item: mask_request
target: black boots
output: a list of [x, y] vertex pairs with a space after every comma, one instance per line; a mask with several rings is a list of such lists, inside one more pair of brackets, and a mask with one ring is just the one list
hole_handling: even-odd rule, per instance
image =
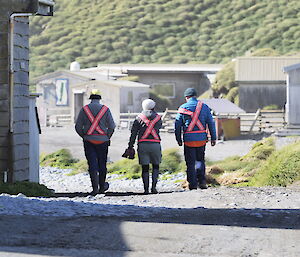
[[106, 180], [106, 174], [107, 173], [105, 173], [99, 176], [101, 177], [99, 179], [98, 171], [91, 171], [89, 172], [92, 186], [93, 190], [90, 194], [90, 195], [95, 196], [99, 193], [102, 194], [104, 194], [106, 190], [107, 191], [109, 187], [109, 183], [104, 181]]
[[94, 196], [98, 194], [99, 190], [99, 180], [98, 171], [91, 171], [89, 172], [92, 186], [93, 190], [93, 191], [89, 194]]
[[197, 176], [198, 187], [201, 189], [207, 189], [206, 180], [205, 173], [206, 172], [200, 169], [198, 169], [196, 170]]
[[149, 172], [142, 172], [142, 177], [144, 188], [144, 194], [148, 194], [149, 192]]
[[[142, 178], [144, 186], [144, 194], [149, 194], [149, 165], [143, 165], [142, 168]], [[152, 182], [151, 193], [156, 194], [158, 193], [156, 189], [156, 185], [158, 180], [159, 172], [159, 166], [157, 165], [153, 165], [152, 178]]]
[[152, 176], [152, 184], [151, 193], [156, 194], [159, 192], [156, 190], [156, 185], [158, 180], [159, 170], [157, 169], [153, 169]]

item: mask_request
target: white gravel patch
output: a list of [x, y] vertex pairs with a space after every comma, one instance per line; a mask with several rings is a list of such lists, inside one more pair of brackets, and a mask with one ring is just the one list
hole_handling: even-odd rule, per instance
[[[128, 179], [118, 179], [118, 175], [114, 174], [108, 174], [107, 179], [110, 185], [109, 192], [122, 193], [130, 192], [126, 197], [127, 199], [115, 197], [107, 197], [103, 195], [80, 197], [80, 196], [71, 198], [65, 197], [54, 198], [28, 197], [22, 194], [18, 194], [17, 196], [5, 194], [0, 194], [0, 215], [27, 215], [50, 216], [131, 216], [138, 213], [141, 216], [149, 216], [150, 207], [158, 207], [154, 210], [151, 210], [151, 213], [166, 209], [161, 203], [155, 204], [156, 201], [150, 203], [146, 200], [143, 200], [139, 194], [143, 192], [143, 185], [141, 179], [130, 180]], [[50, 167], [40, 167], [40, 183], [45, 185], [57, 193], [86, 193], [91, 191], [91, 185], [90, 178], [88, 173], [81, 173], [70, 176], [66, 175], [73, 171], [69, 169], [61, 169]], [[173, 182], [185, 178], [185, 174], [176, 174], [171, 179], [159, 181], [156, 188], [161, 192], [168, 192], [183, 191], [180, 187], [180, 183]]]
[[[92, 190], [91, 183], [89, 175], [87, 172], [69, 176], [67, 175], [73, 170], [69, 169], [61, 169], [50, 167], [40, 167], [40, 183], [45, 185], [49, 188], [54, 190], [57, 193], [91, 192]], [[109, 191], [112, 192], [130, 192], [143, 193], [143, 186], [142, 179], [120, 179], [118, 174], [107, 174], [107, 180], [110, 186]], [[166, 191], [176, 191], [181, 190], [179, 180], [184, 180], [187, 174], [181, 173], [170, 176], [167, 180], [159, 180], [157, 184], [157, 188], [159, 192]], [[150, 178], [150, 187], [151, 185], [151, 176]]]

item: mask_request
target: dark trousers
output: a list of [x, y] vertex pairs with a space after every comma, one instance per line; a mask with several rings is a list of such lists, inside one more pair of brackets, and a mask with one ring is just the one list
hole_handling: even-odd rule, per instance
[[101, 144], [93, 144], [88, 141], [84, 141], [84, 149], [89, 168], [89, 172], [92, 184], [93, 190], [96, 191], [98, 190], [98, 185], [99, 183], [100, 191], [104, 189], [104, 184], [106, 179], [107, 169], [106, 165], [107, 161], [108, 149], [108, 142], [105, 142]]
[[[196, 189], [198, 184], [204, 184], [206, 183], [205, 174], [205, 145], [200, 147], [189, 147], [185, 145], [184, 146], [184, 152], [185, 160], [187, 168], [187, 181], [188, 179], [190, 189]], [[199, 167], [195, 168], [196, 161], [200, 163]]]

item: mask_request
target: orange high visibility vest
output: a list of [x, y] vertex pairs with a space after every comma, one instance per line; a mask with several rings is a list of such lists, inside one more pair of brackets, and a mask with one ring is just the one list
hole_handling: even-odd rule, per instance
[[[198, 101], [195, 111], [193, 112], [189, 110], [183, 108], [179, 108], [178, 111], [179, 113], [184, 114], [191, 116], [192, 120], [187, 129], [184, 133], [206, 133], [206, 130], [200, 121], [199, 116], [202, 109], [202, 102]], [[195, 130], [194, 129], [196, 125], [198, 128], [199, 129]]]
[[[144, 133], [142, 137], [137, 141], [140, 142], [148, 141], [153, 142], [159, 142], [161, 141], [154, 127], [155, 125], [160, 119], [161, 118], [160, 115], [156, 114], [156, 116], [153, 120], [149, 120], [144, 114], [141, 113], [137, 116], [146, 124], [147, 128]], [[153, 136], [153, 139], [148, 138], [150, 134]]]
[[[109, 108], [104, 105], [102, 107], [96, 116], [97, 117], [94, 117], [91, 111], [88, 106], [89, 105], [87, 105], [83, 107], [83, 109], [85, 112], [87, 116], [91, 123], [91, 125], [88, 131], [87, 130], [87, 135], [106, 135], [102, 129], [100, 128], [99, 123], [101, 119], [108, 109]], [[97, 131], [99, 134], [93, 132]]]

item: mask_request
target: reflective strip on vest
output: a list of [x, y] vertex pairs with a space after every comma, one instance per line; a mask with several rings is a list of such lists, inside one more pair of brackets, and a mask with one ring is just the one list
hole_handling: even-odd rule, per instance
[[[154, 127], [155, 125], [160, 119], [161, 118], [160, 115], [157, 114], [155, 118], [152, 120], [150, 120], [142, 113], [137, 116], [146, 124], [147, 128], [144, 133], [142, 137], [139, 140], [139, 142], [147, 141], [154, 142], [159, 142], [162, 140], [160, 140], [158, 135]], [[153, 136], [153, 139], [148, 138], [150, 134]]]
[[[178, 111], [179, 113], [184, 114], [191, 116], [192, 120], [187, 129], [184, 133], [206, 133], [206, 130], [202, 124], [199, 119], [199, 116], [203, 106], [202, 102], [198, 101], [195, 111], [193, 112], [189, 110], [183, 108], [179, 108]], [[198, 130], [193, 130], [195, 127], [196, 126], [200, 129]]]
[[92, 135], [96, 129], [96, 131], [100, 134], [93, 134], [96, 135], [106, 135], [103, 130], [99, 127], [99, 123], [101, 119], [108, 109], [109, 108], [104, 105], [103, 106], [100, 110], [96, 116], [97, 117], [94, 117], [88, 106], [89, 105], [87, 105], [83, 107], [83, 108], [88, 118], [92, 124], [91, 125], [88, 131], [87, 130], [87, 135]]

